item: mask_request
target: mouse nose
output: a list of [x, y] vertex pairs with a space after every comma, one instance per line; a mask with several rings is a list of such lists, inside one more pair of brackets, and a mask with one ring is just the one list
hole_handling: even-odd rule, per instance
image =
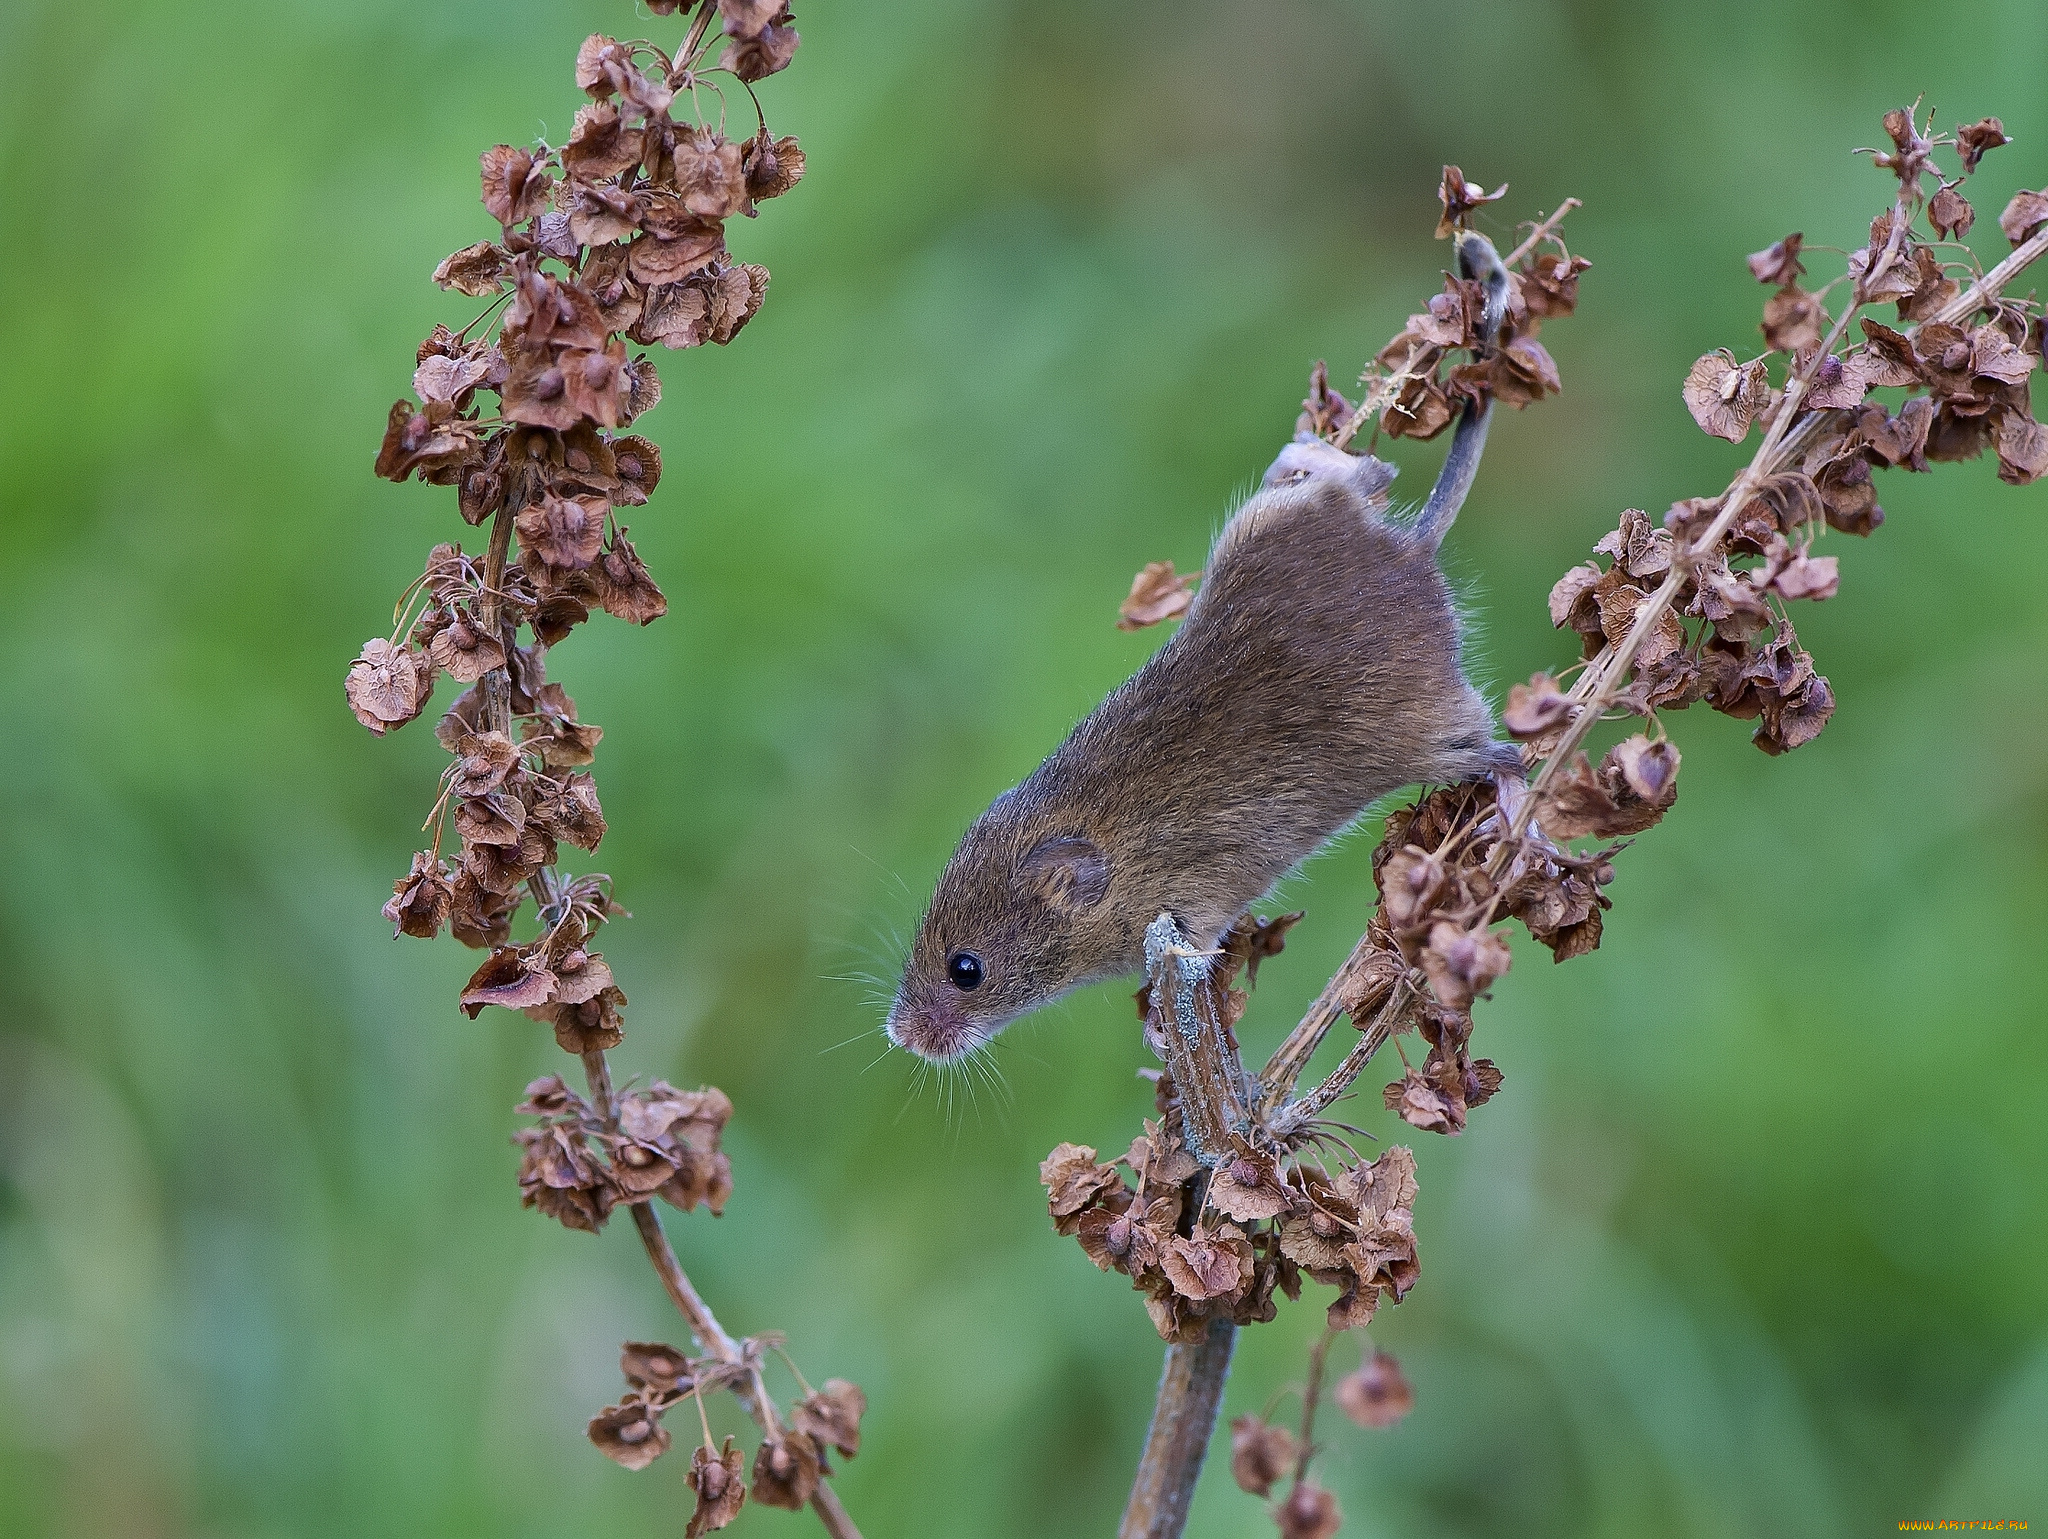
[[885, 1023], [885, 1034], [892, 1043], [930, 1061], [946, 1061], [960, 1056], [979, 1044], [984, 1039], [959, 1007], [950, 1003], [933, 1003], [908, 1000], [898, 997]]

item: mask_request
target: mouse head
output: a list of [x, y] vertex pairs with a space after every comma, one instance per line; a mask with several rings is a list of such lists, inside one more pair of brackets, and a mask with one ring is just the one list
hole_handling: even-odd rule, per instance
[[1088, 933], [1102, 917], [1111, 874], [1107, 857], [1086, 834], [1067, 828], [1044, 829], [1022, 815], [1015, 791], [1005, 794], [972, 827], [947, 865], [915, 938], [885, 1029], [891, 1042], [931, 1061], [953, 1060], [988, 1042], [1008, 1023], [1092, 977]]

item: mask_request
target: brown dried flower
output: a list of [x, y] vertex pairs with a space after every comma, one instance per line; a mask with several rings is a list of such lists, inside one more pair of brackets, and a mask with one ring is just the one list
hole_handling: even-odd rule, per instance
[[1481, 186], [1469, 183], [1458, 166], [1446, 165], [1443, 170], [1438, 196], [1442, 212], [1436, 231], [1437, 239], [1446, 238], [1464, 223], [1469, 214], [1485, 204], [1499, 200], [1509, 190], [1505, 183], [1491, 193], [1484, 192]]
[[1273, 1518], [1283, 1539], [1330, 1539], [1342, 1526], [1341, 1511], [1333, 1494], [1312, 1482], [1304, 1480], [1295, 1483], [1284, 1500], [1273, 1509]]
[[1171, 561], [1148, 563], [1133, 580], [1129, 595], [1119, 607], [1118, 629], [1128, 631], [1141, 629], [1185, 614], [1192, 601], [1195, 584], [1199, 581], [1200, 573], [1179, 575]]
[[590, 1441], [609, 1458], [629, 1470], [643, 1469], [671, 1446], [670, 1433], [661, 1425], [661, 1411], [638, 1395], [628, 1395], [618, 1404], [606, 1407], [591, 1419], [586, 1430]]
[[1269, 1495], [1272, 1487], [1292, 1470], [1297, 1458], [1298, 1445], [1292, 1433], [1286, 1429], [1249, 1415], [1240, 1415], [1231, 1422], [1231, 1471], [1237, 1485], [1248, 1493], [1262, 1498]]
[[1358, 1370], [1339, 1381], [1334, 1388], [1334, 1398], [1347, 1416], [1361, 1427], [1386, 1428], [1402, 1420], [1413, 1407], [1413, 1391], [1393, 1355], [1376, 1350], [1363, 1362]]
[[1741, 441], [1766, 401], [1768, 387], [1762, 358], [1739, 366], [1728, 349], [1718, 349], [1697, 359], [1687, 377], [1683, 392], [1686, 407], [1704, 431], [1732, 442]]
[[743, 1475], [744, 1455], [729, 1435], [717, 1453], [702, 1444], [693, 1450], [692, 1465], [687, 1478], [691, 1488], [696, 1494], [696, 1505], [686, 1529], [686, 1539], [697, 1539], [702, 1534], [722, 1529], [734, 1520], [746, 1498], [747, 1491]]
[[757, 1451], [753, 1467], [752, 1495], [764, 1505], [800, 1512], [809, 1502], [820, 1479], [820, 1457], [817, 1444], [803, 1431], [795, 1431], [776, 1437], [764, 1438]]
[[852, 1458], [859, 1452], [860, 1422], [866, 1408], [866, 1397], [858, 1385], [843, 1379], [834, 1378], [826, 1381], [822, 1388], [807, 1395], [793, 1410], [792, 1419], [797, 1429], [814, 1439], [822, 1447], [834, 1447], [845, 1457]]
[[359, 721], [378, 736], [419, 716], [431, 694], [432, 662], [423, 654], [380, 637], [369, 641], [349, 669], [346, 684], [347, 701]]

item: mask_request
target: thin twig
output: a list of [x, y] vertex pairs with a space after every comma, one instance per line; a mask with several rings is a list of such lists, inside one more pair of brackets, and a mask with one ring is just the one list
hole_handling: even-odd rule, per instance
[[703, 0], [683, 45], [674, 59], [677, 70], [689, 70], [716, 8], [715, 0]]
[[1302, 1416], [1293, 1481], [1297, 1488], [1304, 1479], [1315, 1450], [1313, 1440], [1314, 1421], [1319, 1402], [1327, 1352], [1339, 1332], [1335, 1327], [1328, 1327], [1311, 1351], [1308, 1376], [1302, 1396]]
[[1528, 236], [1501, 260], [1503, 265], [1510, 268], [1534, 251], [1539, 243], [1550, 236], [1556, 228], [1570, 212], [1582, 206], [1582, 201], [1575, 197], [1567, 197], [1558, 209], [1538, 223]]

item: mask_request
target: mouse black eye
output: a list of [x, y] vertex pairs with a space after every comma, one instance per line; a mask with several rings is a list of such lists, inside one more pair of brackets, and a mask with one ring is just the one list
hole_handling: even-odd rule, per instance
[[961, 991], [972, 991], [982, 983], [984, 976], [982, 960], [972, 951], [959, 951], [949, 957], [946, 964], [949, 980]]

